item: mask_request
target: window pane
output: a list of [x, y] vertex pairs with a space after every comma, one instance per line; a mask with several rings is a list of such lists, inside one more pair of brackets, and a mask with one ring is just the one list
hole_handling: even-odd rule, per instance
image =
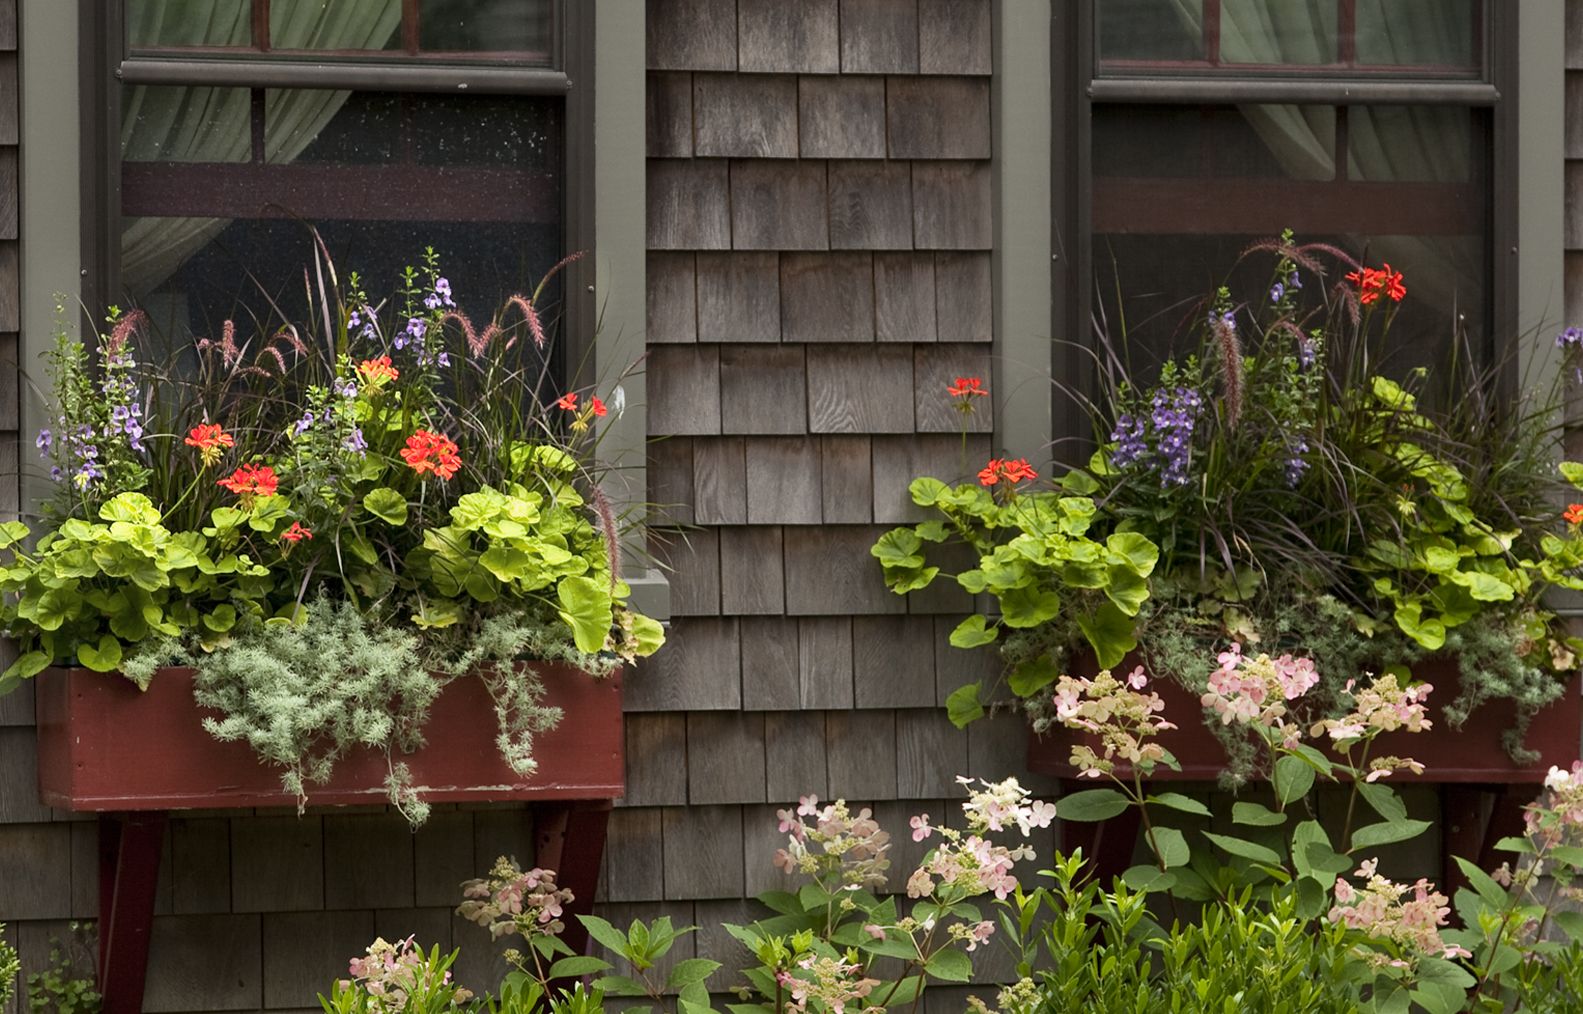
[[1482, 4], [1477, 0], [1357, 0], [1357, 60], [1362, 65], [1402, 66], [1406, 65], [1445, 68], [1477, 69], [1479, 62], [1478, 44]]
[[551, 54], [552, 4], [547, 0], [421, 0], [419, 7], [419, 45], [421, 50], [437, 52], [509, 51], [536, 55], [547, 63]]
[[[268, 308], [260, 289], [289, 311], [302, 300], [302, 269], [313, 253], [307, 226], [318, 227], [339, 267], [361, 272], [373, 297], [394, 284], [399, 269], [433, 244], [458, 292], [468, 292], [467, 311], [485, 315], [548, 268], [560, 255], [562, 103], [555, 99], [490, 96], [404, 95], [285, 89], [260, 96], [266, 159], [241, 164], [151, 165], [129, 160], [122, 169], [122, 294], [180, 332], [207, 333], [243, 305]], [[205, 136], [174, 111], [162, 121], [165, 134], [186, 138], [188, 161], [208, 161]], [[141, 120], [123, 125], [129, 150], [152, 145]], [[176, 99], [204, 90], [170, 88]]]
[[123, 89], [122, 159], [134, 162], [230, 163], [247, 161], [250, 156], [251, 100], [249, 90], [238, 88], [159, 86], [142, 86]]
[[362, 51], [383, 49], [400, 39], [402, 0], [270, 0], [270, 44], [272, 49], [289, 50]]
[[1205, 59], [1202, 28], [1204, 0], [1098, 0], [1097, 7], [1100, 58], [1104, 60], [1180, 61]]
[[125, 14], [127, 38], [130, 48], [224, 46], [248, 46], [252, 44], [250, 0], [127, 0]]
[[1289, 65], [1331, 64], [1337, 61], [1337, 0], [1281, 0], [1277, 4], [1264, 0], [1222, 0], [1220, 18], [1220, 53], [1223, 63]]
[[1348, 111], [1348, 143], [1349, 173], [1352, 179], [1383, 182], [1467, 183], [1483, 178], [1483, 164], [1488, 152], [1476, 113], [1465, 107], [1351, 107]]
[[1093, 118], [1094, 176], [1099, 177], [1188, 178], [1283, 178], [1324, 181], [1334, 177], [1335, 108], [1281, 105], [1234, 107], [1128, 105], [1095, 106]]

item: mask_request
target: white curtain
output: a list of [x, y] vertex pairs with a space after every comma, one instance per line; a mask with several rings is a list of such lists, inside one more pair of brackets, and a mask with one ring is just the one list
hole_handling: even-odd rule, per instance
[[[1474, 176], [1465, 109], [1450, 107], [1352, 107], [1348, 111], [1347, 177], [1352, 180], [1382, 182], [1465, 182]], [[1222, 62], [1297, 65], [1333, 62], [1336, 0], [1222, 0], [1220, 49]], [[1376, 64], [1458, 65], [1467, 61], [1465, 21], [1449, 15], [1445, 0], [1357, 0], [1359, 57]], [[1335, 178], [1335, 112], [1333, 107], [1264, 104], [1240, 106], [1239, 110], [1292, 179], [1321, 181]], [[1478, 243], [1367, 236], [1371, 261], [1388, 260], [1418, 283], [1425, 297], [1449, 308], [1451, 300], [1476, 290], [1482, 273]], [[1170, 0], [1186, 32], [1202, 35], [1202, 8], [1198, 0]], [[1411, 32], [1396, 27], [1411, 24]]]
[[[199, 86], [135, 86], [125, 90], [121, 133], [122, 159], [129, 162], [245, 163], [251, 156], [251, 101], [248, 89]], [[279, 49], [382, 49], [400, 28], [401, 0], [321, 0], [314, 2], [299, 1], [272, 9], [271, 45]], [[227, 225], [230, 220], [205, 217], [125, 218], [122, 237], [122, 285], [137, 294], [149, 292]], [[185, 0], [145, 0], [132, 6], [132, 38], [210, 45], [246, 45], [250, 30], [250, 7], [246, 4], [195, 5]], [[344, 105], [350, 92], [318, 89], [271, 90], [265, 121], [265, 152], [270, 163], [292, 163]]]

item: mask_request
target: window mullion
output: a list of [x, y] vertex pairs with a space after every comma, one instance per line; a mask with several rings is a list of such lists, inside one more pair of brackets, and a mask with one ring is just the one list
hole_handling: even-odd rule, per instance
[[271, 49], [270, 30], [270, 8], [271, 0], [252, 0], [252, 25], [253, 45], [259, 52], [267, 52]]

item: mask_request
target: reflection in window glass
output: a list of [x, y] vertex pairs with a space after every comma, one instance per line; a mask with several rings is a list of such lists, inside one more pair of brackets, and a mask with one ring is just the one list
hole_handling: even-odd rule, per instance
[[128, 44], [133, 48], [170, 47], [230, 47], [251, 45], [251, 0], [126, 0], [125, 23]]
[[1357, 0], [1357, 59], [1360, 64], [1392, 66], [1409, 65], [1476, 70], [1479, 60], [1477, 43], [1481, 3], [1476, 0]]
[[419, 46], [422, 51], [446, 52], [505, 51], [542, 54], [547, 62], [551, 48], [552, 4], [547, 0], [422, 0], [419, 6]]
[[394, 39], [399, 41], [402, 0], [270, 0], [270, 48], [285, 50], [351, 51], [384, 49]]
[[1094, 106], [1093, 123], [1094, 176], [1102, 177], [1191, 178], [1277, 178], [1324, 181], [1334, 177], [1335, 108], [1326, 106], [1256, 105], [1233, 107], [1126, 105]]
[[1348, 146], [1349, 176], [1354, 179], [1381, 182], [1420, 182], [1465, 183], [1481, 178], [1485, 145], [1475, 112], [1467, 107], [1422, 107], [1374, 106], [1349, 108]]
[[1222, 61], [1228, 63], [1282, 65], [1306, 65], [1335, 63], [1337, 59], [1337, 0], [1281, 0], [1277, 4], [1264, 0], [1222, 0], [1220, 16], [1220, 53]]
[[247, 161], [250, 156], [250, 94], [247, 89], [200, 86], [140, 86], [123, 89], [121, 142], [123, 160], [136, 162], [226, 163]]
[[1099, 0], [1097, 7], [1100, 58], [1104, 60], [1180, 61], [1205, 59], [1202, 28], [1204, 0]]

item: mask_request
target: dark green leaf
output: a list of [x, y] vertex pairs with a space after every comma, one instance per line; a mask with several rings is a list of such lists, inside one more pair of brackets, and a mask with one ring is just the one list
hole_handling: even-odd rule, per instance
[[1114, 789], [1102, 788], [1080, 791], [1063, 796], [1057, 802], [1057, 814], [1061, 819], [1083, 822], [1099, 821], [1109, 819], [1123, 812], [1130, 804], [1126, 797]]
[[958, 728], [963, 728], [973, 721], [983, 717], [985, 713], [980, 697], [980, 684], [976, 682], [959, 687], [948, 696], [946, 703], [948, 719]]
[[1353, 833], [1349, 851], [1355, 852], [1361, 849], [1369, 849], [1411, 839], [1421, 834], [1432, 826], [1429, 821], [1406, 819], [1380, 822], [1360, 828]]
[[1286, 814], [1271, 810], [1258, 803], [1246, 802], [1235, 802], [1232, 809], [1232, 819], [1234, 824], [1267, 827], [1278, 826], [1286, 822]]
[[1163, 792], [1147, 797], [1147, 802], [1151, 805], [1156, 805], [1191, 814], [1207, 817], [1212, 816], [1210, 809], [1199, 801], [1177, 792]]

